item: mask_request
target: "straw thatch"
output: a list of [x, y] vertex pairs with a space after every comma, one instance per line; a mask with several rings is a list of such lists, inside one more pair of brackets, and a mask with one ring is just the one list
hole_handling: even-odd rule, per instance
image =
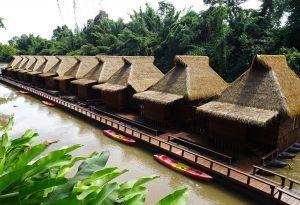
[[35, 57], [37, 61], [33, 69], [33, 71], [39, 71], [43, 69], [46, 63], [47, 62], [45, 57], [41, 56], [35, 56]]
[[22, 60], [18, 66], [17, 66], [13, 69], [12, 70], [17, 72], [17, 71], [25, 69], [25, 67], [27, 64], [29, 60], [27, 57], [28, 56], [22, 56]]
[[43, 73], [38, 76], [45, 77], [49, 77], [56, 76], [57, 74], [57, 70], [59, 69], [60, 65], [62, 62], [63, 61], [56, 56], [44, 56], [47, 60], [47, 62], [43, 70]]
[[[281, 55], [257, 55], [254, 59], [250, 68], [224, 91], [215, 101], [222, 103], [226, 103], [268, 111], [275, 111], [282, 115], [286, 115], [293, 117], [300, 114], [300, 80], [297, 76], [288, 66], [285, 56]], [[200, 106], [197, 110], [208, 114], [217, 115], [225, 115], [221, 113], [226, 113], [226, 106], [222, 106], [224, 110], [220, 109], [214, 112], [208, 107]], [[247, 121], [247, 117], [243, 115], [233, 117], [228, 114], [228, 118], [240, 122]], [[252, 124], [259, 125], [265, 124], [258, 121], [251, 121]], [[260, 118], [266, 113], [261, 111], [258, 118]], [[216, 114], [217, 111], [220, 114]], [[266, 114], [265, 118], [268, 118]]]
[[189, 101], [192, 101], [210, 98], [219, 94], [224, 90], [227, 86], [226, 82], [209, 66], [209, 58], [205, 56], [175, 56], [175, 67], [168, 72], [161, 80], [151, 87], [148, 91], [140, 93], [134, 95], [134, 98], [144, 101], [150, 101], [161, 104], [168, 104], [172, 103], [177, 100], [185, 98]]
[[58, 80], [66, 80], [70, 79], [75, 78], [75, 77], [80, 65], [80, 60], [76, 58], [73, 56], [57, 56], [61, 61], [61, 62], [56, 72], [57, 72], [58, 76], [53, 79]]
[[23, 58], [22, 56], [13, 56], [13, 60], [9, 63], [5, 69], [10, 70], [10, 69], [14, 69], [19, 66]]
[[198, 107], [197, 111], [211, 115], [220, 118], [241, 122], [245, 124], [255, 124], [261, 126], [265, 126], [271, 122], [277, 117], [278, 113], [277, 111], [268, 110], [260, 109], [252, 107], [242, 106], [234, 104], [214, 101], [213, 101]]
[[126, 56], [128, 57], [123, 57], [124, 65], [117, 71], [111, 76], [107, 82], [101, 85], [94, 86], [93, 88], [109, 92], [113, 92], [125, 89], [129, 86], [136, 92], [140, 92], [144, 91], [157, 82], [163, 75], [159, 69], [153, 65], [154, 57], [150, 56]]
[[29, 59], [26, 65], [25, 65], [23, 70], [19, 71], [19, 73], [26, 73], [32, 71], [35, 66], [37, 62], [37, 58], [36, 60], [35, 56], [27, 56], [28, 60]]
[[36, 56], [34, 57], [38, 60], [37, 61], [32, 71], [31, 71], [26, 74], [30, 75], [34, 75], [41, 74], [43, 70], [44, 70], [47, 63], [47, 59], [43, 56]]
[[[95, 57], [93, 57], [93, 62], [92, 64], [91, 60], [89, 65], [81, 65], [79, 71], [82, 72], [81, 76], [83, 76], [82, 79], [79, 79], [71, 82], [74, 84], [81, 85], [86, 85], [96, 83], [105, 83], [124, 63], [121, 56], [103, 56], [99, 55]], [[85, 62], [83, 58], [81, 57], [82, 62]]]

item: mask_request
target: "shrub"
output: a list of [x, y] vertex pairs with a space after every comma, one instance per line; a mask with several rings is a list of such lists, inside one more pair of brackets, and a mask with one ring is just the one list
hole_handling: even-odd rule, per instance
[[[134, 180], [126, 181], [122, 183], [113, 182], [114, 179], [128, 171], [126, 170], [120, 170], [115, 167], [105, 167], [109, 157], [109, 152], [105, 151], [101, 153], [93, 153], [87, 157], [74, 157], [69, 153], [81, 147], [81, 145], [74, 145], [55, 150], [43, 155], [44, 151], [55, 142], [50, 143], [46, 142], [34, 144], [39, 134], [34, 130], [28, 130], [21, 136], [15, 139], [10, 138], [9, 133], [13, 125], [13, 119], [11, 116], [8, 123], [0, 129], [2, 134], [0, 141], [0, 204], [4, 205], [8, 204], [12, 205], [29, 204], [70, 204], [74, 205], [88, 204], [111, 205], [118, 204], [137, 205], [144, 204], [148, 190], [144, 184], [159, 177], [155, 175]], [[188, 194], [186, 189], [177, 191], [161, 200], [158, 204], [161, 205], [171, 204], [176, 205], [182, 205], [186, 203]], [[81, 162], [77, 171], [73, 177], [67, 178], [66, 175], [72, 170], [77, 162]]]

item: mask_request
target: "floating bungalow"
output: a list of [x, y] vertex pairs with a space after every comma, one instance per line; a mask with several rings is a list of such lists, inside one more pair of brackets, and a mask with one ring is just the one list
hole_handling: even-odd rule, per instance
[[[60, 62], [58, 63], [53, 67], [41, 74], [39, 76], [43, 78], [47, 89], [52, 90], [60, 90], [63, 92], [67, 90], [67, 87], [65, 86], [65, 82], [74, 79], [73, 74], [73, 72], [76, 72], [78, 67], [80, 63], [74, 56], [56, 56]], [[72, 70], [76, 69], [75, 70], [75, 71]]]
[[175, 67], [170, 70], [162, 79], [148, 89], [147, 91], [135, 94], [134, 97], [141, 105], [141, 112], [145, 119], [163, 125], [169, 124], [175, 122], [182, 124], [191, 125], [194, 118], [195, 106], [209, 101], [213, 97], [219, 94], [227, 87], [227, 83], [209, 66], [209, 58], [206, 56], [176, 56], [174, 60], [175, 62]]
[[26, 77], [28, 82], [33, 83], [33, 85], [37, 85], [36, 76], [44, 72], [41, 72], [45, 69], [48, 62], [48, 59], [44, 56], [34, 56], [37, 58], [37, 62], [33, 70], [29, 72], [26, 73]]
[[36, 61], [31, 71], [23, 72], [23, 78], [25, 82], [30, 83], [31, 83], [32, 77], [31, 79], [31, 75], [36, 73], [40, 73], [40, 69], [41, 71], [45, 66], [47, 61], [46, 61], [45, 57], [41, 56], [35, 56], [33, 57], [37, 60]]
[[106, 83], [110, 77], [119, 69], [123, 66], [124, 62], [121, 56], [82, 56], [77, 58], [79, 58], [81, 62], [79, 71], [82, 78], [70, 82], [76, 87], [77, 93], [78, 98], [82, 100], [99, 99], [101, 98], [101, 92], [97, 92], [97, 90], [92, 88], [93, 85]]
[[154, 57], [150, 56], [128, 56], [123, 58], [124, 63], [122, 67], [112, 75], [106, 83], [98, 85], [93, 86], [92, 88], [101, 91], [101, 97], [103, 102], [109, 107], [117, 110], [121, 110], [126, 107], [131, 108], [135, 108], [136, 103], [134, 101], [132, 97], [134, 93], [142, 92], [146, 90], [164, 76], [158, 68], [153, 65]]
[[9, 76], [15, 79], [18, 79], [18, 71], [24, 70], [29, 60], [27, 57], [28, 56], [22, 56], [22, 60], [19, 65], [15, 67], [16, 68], [10, 70], [9, 74], [11, 75]]
[[288, 66], [285, 56], [281, 55], [258, 55], [253, 59], [252, 66], [234, 82], [217, 98], [212, 101], [197, 108], [199, 115], [207, 116], [208, 128], [208, 137], [211, 145], [234, 156], [238, 156], [246, 152], [254, 154], [258, 156], [271, 150], [277, 149], [280, 152], [292, 145], [295, 141], [300, 139], [300, 80], [294, 72]]
[[57, 75], [59, 76], [53, 77], [53, 79], [55, 84], [58, 85], [58, 90], [59, 90], [61, 94], [74, 94], [74, 90], [71, 90], [70, 82], [78, 77], [78, 71], [81, 63], [79, 58], [77, 58], [73, 56], [58, 56], [58, 58], [62, 60], [62, 61], [57, 70]]
[[9, 75], [9, 71], [13, 69], [16, 69], [20, 64], [23, 58], [22, 56], [13, 56], [13, 58], [10, 63], [5, 67], [7, 68], [2, 69], [1, 72], [2, 75]]
[[20, 70], [17, 71], [18, 79], [22, 81], [26, 80], [24, 78], [25, 75], [23, 74], [31, 71], [32, 71], [37, 61], [38, 60], [34, 57], [36, 56], [27, 56], [28, 60], [29, 59], [27, 63], [24, 67], [24, 69]]
[[45, 79], [48, 77], [46, 76], [56, 75], [56, 71], [58, 68], [61, 61], [60, 59], [59, 59], [55, 56], [42, 56], [45, 58], [46, 62], [45, 66], [44, 67], [42, 66], [37, 70], [33, 72], [30, 72], [31, 80], [33, 84], [34, 85], [40, 87], [45, 87], [46, 84]]

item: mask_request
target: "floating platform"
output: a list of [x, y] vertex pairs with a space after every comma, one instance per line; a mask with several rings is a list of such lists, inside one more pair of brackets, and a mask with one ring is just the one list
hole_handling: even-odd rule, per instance
[[[204, 156], [185, 147], [171, 142], [166, 139], [145, 132], [132, 124], [125, 123], [118, 118], [115, 118], [113, 114], [105, 115], [93, 111], [88, 108], [80, 106], [77, 104], [66, 101], [61, 98], [42, 91], [33, 87], [28, 86], [4, 77], [0, 76], [0, 82], [8, 84], [29, 92], [35, 95], [48, 100], [64, 108], [78, 113], [90, 119], [107, 126], [119, 132], [145, 144], [168, 154], [202, 170], [212, 176], [218, 181], [226, 184], [237, 189], [241, 193], [247, 194], [267, 204], [300, 204], [300, 194], [299, 190], [295, 189], [295, 185], [300, 185], [300, 182], [288, 178], [282, 175], [278, 174], [257, 166], [253, 166], [253, 171], [249, 172], [226, 164], [215, 160], [209, 157]], [[260, 170], [271, 173], [278, 178], [280, 182], [262, 177], [255, 174]]]

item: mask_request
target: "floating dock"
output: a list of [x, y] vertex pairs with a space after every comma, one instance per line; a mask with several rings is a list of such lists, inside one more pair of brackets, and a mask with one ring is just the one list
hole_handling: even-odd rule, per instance
[[[80, 114], [97, 122], [112, 128], [131, 137], [136, 140], [149, 146], [160, 150], [203, 170], [213, 176], [216, 180], [235, 188], [242, 192], [258, 199], [266, 204], [287, 204], [300, 205], [300, 191], [295, 188], [295, 186], [299, 186], [300, 182], [290, 179], [285, 176], [272, 172], [261, 167], [255, 166], [252, 167], [252, 171], [246, 171], [218, 161], [206, 156], [200, 154], [184, 146], [173, 143], [169, 137], [161, 137], [156, 134], [150, 134], [133, 123], [127, 123], [119, 119], [121, 118], [108, 113], [109, 115], [97, 113], [88, 108], [80, 106], [77, 104], [64, 100], [60, 97], [49, 94], [41, 90], [4, 77], [0, 76], [0, 82], [10, 85], [29, 92], [44, 99], [51, 101], [64, 108]], [[271, 174], [274, 174], [279, 181], [272, 180], [255, 174], [257, 170], [262, 170]]]

